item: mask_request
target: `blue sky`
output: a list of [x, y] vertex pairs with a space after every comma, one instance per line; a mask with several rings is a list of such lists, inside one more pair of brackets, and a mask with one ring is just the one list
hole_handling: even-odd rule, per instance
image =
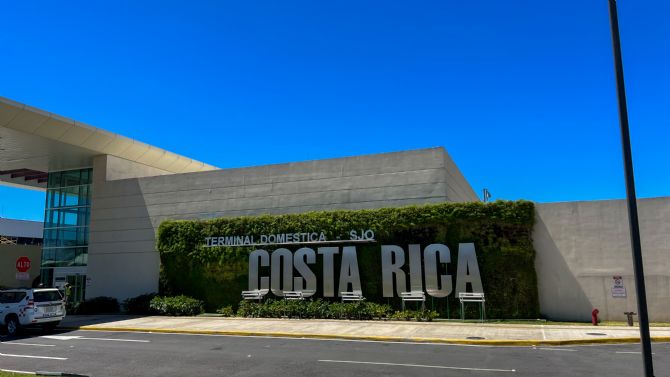
[[[347, 156], [444, 145], [477, 192], [488, 186], [495, 199], [528, 199], [541, 202], [619, 198], [625, 197], [607, 5], [607, 0], [523, 1], [385, 1], [227, 1], [3, 2], [0, 58], [0, 95], [103, 128], [224, 168]], [[670, 24], [666, 22], [670, 4], [661, 0], [625, 0], [618, 3], [638, 196], [642, 197], [670, 195], [670, 69]], [[43, 197], [38, 193], [0, 187], [0, 216], [42, 220]]]

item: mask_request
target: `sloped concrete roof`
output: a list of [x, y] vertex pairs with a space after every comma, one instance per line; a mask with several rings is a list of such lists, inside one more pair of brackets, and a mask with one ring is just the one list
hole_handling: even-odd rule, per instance
[[[27, 169], [44, 172], [71, 169], [90, 166], [92, 157], [104, 154], [111, 155], [172, 173], [182, 173], [215, 170], [215, 166], [198, 161], [116, 134], [98, 128], [2, 97], [0, 97], [0, 172], [21, 169]], [[3, 183], [43, 187], [44, 183], [30, 182], [20, 177], [0, 176]]]

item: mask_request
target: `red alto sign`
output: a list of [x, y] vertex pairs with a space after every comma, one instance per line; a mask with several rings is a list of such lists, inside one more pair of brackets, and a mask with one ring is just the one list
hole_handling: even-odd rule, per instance
[[17, 258], [16, 264], [16, 268], [18, 272], [26, 272], [30, 269], [31, 265], [31, 262], [29, 258], [25, 256], [24, 256]]

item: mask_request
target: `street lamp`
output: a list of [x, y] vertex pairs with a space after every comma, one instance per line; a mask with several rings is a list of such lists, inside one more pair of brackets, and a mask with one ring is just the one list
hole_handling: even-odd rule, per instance
[[645, 377], [653, 377], [653, 365], [647, 306], [640, 237], [632, 160], [625, 89], [622, 62], [619, 32], [616, 0], [609, 0], [610, 23], [612, 38], [619, 113], [623, 153], [625, 179], [626, 183], [628, 213], [636, 288], [640, 331]]

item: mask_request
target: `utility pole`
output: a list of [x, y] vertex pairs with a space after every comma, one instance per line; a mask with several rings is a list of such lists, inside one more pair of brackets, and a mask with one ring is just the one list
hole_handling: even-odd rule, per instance
[[622, 142], [624, 169], [627, 195], [627, 204], [631, 241], [638, 308], [641, 343], [643, 357], [645, 377], [653, 377], [653, 365], [645, 285], [639, 228], [637, 207], [629, 129], [622, 60], [616, 0], [609, 0], [610, 23], [612, 38], [617, 91], [620, 126]]

